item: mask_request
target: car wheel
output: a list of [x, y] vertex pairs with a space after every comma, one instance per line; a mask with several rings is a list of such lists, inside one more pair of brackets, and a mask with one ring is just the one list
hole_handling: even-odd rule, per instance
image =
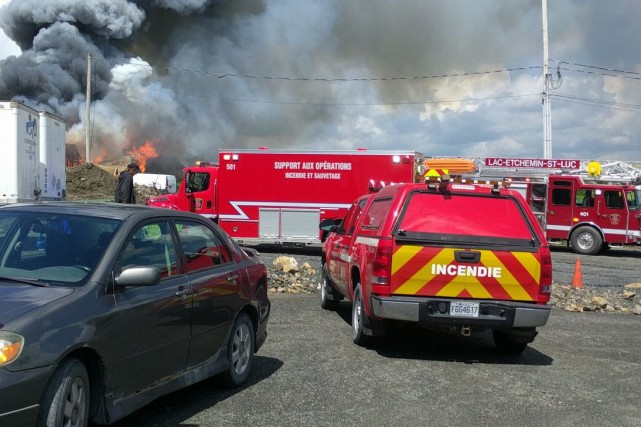
[[371, 336], [366, 335], [364, 331], [364, 323], [367, 319], [364, 311], [361, 285], [358, 284], [354, 292], [354, 297], [352, 305], [352, 320], [351, 324], [352, 336], [354, 343], [360, 346], [365, 346], [371, 343]]
[[51, 427], [72, 426], [84, 426], [88, 425], [90, 396], [90, 384], [86, 368], [78, 359], [69, 359], [62, 364], [53, 375], [41, 400], [40, 406], [41, 410], [38, 420], [37, 425]]
[[592, 255], [596, 254], [601, 250], [603, 242], [601, 237], [598, 231], [591, 227], [583, 226], [575, 230], [572, 234], [571, 239], [572, 249], [579, 254]]
[[334, 311], [338, 309], [339, 305], [339, 300], [335, 297], [336, 294], [331, 286], [329, 278], [326, 269], [326, 265], [323, 268], [323, 280], [321, 286], [321, 308]]
[[229, 368], [222, 376], [223, 384], [229, 387], [236, 387], [241, 385], [246, 382], [250, 374], [254, 355], [255, 343], [255, 338], [253, 325], [249, 317], [246, 313], [242, 313], [237, 319], [233, 327], [227, 346], [227, 355], [229, 364]]
[[515, 338], [508, 333], [497, 331], [492, 331], [493, 335], [493, 339], [496, 347], [500, 352], [510, 354], [520, 354], [524, 351], [528, 344], [525, 342], [515, 340]]

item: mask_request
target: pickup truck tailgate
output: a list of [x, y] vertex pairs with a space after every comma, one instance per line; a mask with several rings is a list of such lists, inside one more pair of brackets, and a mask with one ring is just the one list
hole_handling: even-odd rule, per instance
[[450, 194], [415, 192], [407, 200], [394, 232], [391, 274], [391, 294], [451, 298], [508, 300], [513, 301], [537, 301], [542, 268], [541, 263], [540, 241], [536, 236], [531, 220], [514, 197], [462, 192], [455, 197]]
[[475, 250], [424, 246], [420, 245], [403, 244], [396, 247], [392, 259], [392, 279], [391, 288], [392, 294], [436, 297], [485, 299], [527, 301], [536, 301], [539, 290], [541, 271], [541, 263], [536, 253], [529, 252], [494, 250]]

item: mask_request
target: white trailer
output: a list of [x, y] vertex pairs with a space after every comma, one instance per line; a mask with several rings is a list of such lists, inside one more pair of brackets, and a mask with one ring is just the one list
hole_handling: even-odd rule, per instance
[[11, 203], [34, 200], [40, 197], [42, 191], [39, 181], [39, 167], [40, 163], [39, 146], [39, 112], [19, 102], [7, 101], [0, 103], [0, 144], [3, 153], [0, 159], [0, 167], [3, 172], [0, 181], [0, 203]]
[[174, 175], [141, 173], [135, 174], [133, 179], [134, 185], [151, 187], [155, 188], [163, 193], [176, 193], [176, 178]]
[[39, 146], [40, 150], [40, 156], [39, 181], [41, 185], [42, 192], [40, 197], [44, 200], [60, 200], [66, 197], [66, 188], [65, 135], [66, 131], [64, 119], [48, 112], [40, 112], [40, 142]]

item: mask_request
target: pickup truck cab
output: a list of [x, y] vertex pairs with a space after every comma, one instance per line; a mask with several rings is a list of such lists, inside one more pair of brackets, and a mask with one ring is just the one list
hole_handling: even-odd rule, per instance
[[466, 336], [489, 329], [499, 350], [520, 354], [537, 335], [536, 328], [546, 324], [550, 313], [549, 303], [552, 279], [551, 255], [546, 239], [537, 221], [521, 195], [499, 183], [452, 182], [445, 175], [439, 182], [399, 184], [391, 185], [357, 199], [339, 224], [323, 221], [321, 228], [326, 234], [322, 252], [323, 284], [321, 288], [321, 306], [326, 309], [336, 309], [341, 299], [352, 301], [352, 333], [354, 342], [359, 345], [368, 345], [373, 337], [384, 335], [391, 321], [415, 322], [427, 328]]

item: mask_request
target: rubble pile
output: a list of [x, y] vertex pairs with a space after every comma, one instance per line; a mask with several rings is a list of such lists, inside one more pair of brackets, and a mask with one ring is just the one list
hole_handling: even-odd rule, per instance
[[[67, 200], [76, 201], [84, 200], [101, 201], [113, 201], [118, 178], [114, 173], [104, 168], [91, 163], [83, 163], [83, 164], [66, 169], [66, 188]], [[153, 187], [135, 185], [135, 191], [137, 204], [144, 204], [147, 197], [159, 195], [160, 191]]]
[[578, 312], [590, 311], [595, 312], [616, 312], [629, 313], [641, 315], [641, 283], [627, 284], [623, 289], [580, 288], [576, 288], [566, 285], [554, 284], [552, 290], [552, 295], [550, 303], [553, 306], [567, 311]]
[[306, 293], [315, 292], [320, 290], [321, 278], [318, 270], [313, 267], [310, 263], [304, 262], [299, 266], [298, 262], [295, 258], [286, 256], [279, 256], [271, 263], [271, 267], [267, 264], [268, 269], [269, 287], [270, 293]]

